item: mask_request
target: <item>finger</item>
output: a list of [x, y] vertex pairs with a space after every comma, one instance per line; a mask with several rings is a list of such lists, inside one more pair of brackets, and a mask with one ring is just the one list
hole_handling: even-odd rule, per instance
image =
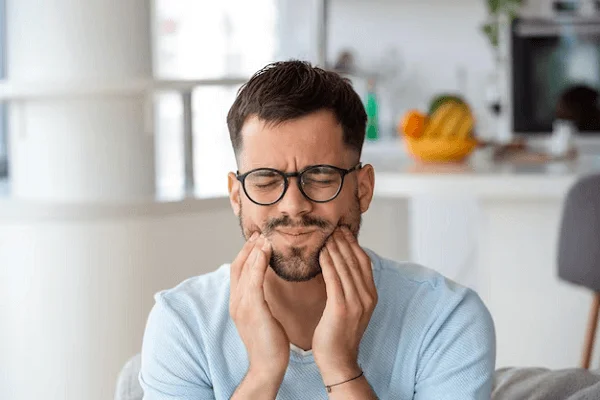
[[250, 272], [258, 257], [265, 240], [262, 235], [255, 240], [253, 249], [243, 264], [241, 271], [240, 277], [238, 282], [237, 291], [239, 295], [243, 295], [247, 289], [248, 281], [250, 276]]
[[258, 232], [254, 232], [254, 233], [244, 245], [234, 260], [231, 265], [230, 271], [231, 287], [231, 291], [234, 292], [236, 288], [241, 274], [242, 268], [247, 259], [252, 251], [255, 245], [255, 241], [259, 236]]
[[258, 252], [254, 263], [249, 272], [249, 291], [250, 291], [264, 299], [264, 281], [272, 251], [269, 241], [265, 239], [263, 245]]
[[321, 250], [319, 257], [319, 261], [326, 288], [327, 299], [335, 302], [339, 302], [343, 303], [345, 300], [342, 285], [333, 263], [333, 261], [326, 247]]
[[372, 267], [372, 263], [370, 257], [366, 253], [360, 246], [356, 237], [347, 227], [343, 227], [341, 230], [350, 246], [359, 264], [359, 268], [363, 277], [364, 281], [367, 285], [371, 292], [376, 291], [374, 280]]
[[239, 278], [235, 287], [231, 289], [232, 291], [230, 295], [231, 302], [234, 306], [238, 304], [241, 300], [247, 291], [247, 283], [249, 274], [248, 272], [256, 259], [259, 250], [263, 243], [263, 239], [261, 235], [254, 241], [253, 245], [254, 245], [250, 253], [242, 265]]
[[338, 247], [334, 238], [330, 238], [332, 239], [327, 242], [327, 248], [330, 254], [333, 261], [333, 264], [340, 278], [344, 294], [346, 301], [351, 299], [355, 299], [357, 295], [357, 290], [350, 272], [346, 262], [341, 253]]
[[341, 254], [345, 261], [353, 281], [357, 290], [357, 294], [363, 306], [367, 306], [369, 303], [369, 289], [362, 272], [358, 260], [347, 239], [345, 234], [340, 231], [335, 234], [334, 237], [336, 244]]
[[251, 255], [256, 245], [256, 241], [259, 235], [255, 232], [244, 245], [234, 261], [232, 262], [230, 270], [230, 294], [229, 309], [232, 316], [236, 313], [240, 298], [239, 287], [239, 283], [242, 271], [246, 262]]

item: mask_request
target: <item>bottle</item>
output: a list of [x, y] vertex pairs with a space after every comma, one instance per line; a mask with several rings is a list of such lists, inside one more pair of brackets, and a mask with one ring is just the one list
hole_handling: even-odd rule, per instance
[[378, 105], [376, 96], [375, 91], [375, 85], [373, 80], [369, 79], [367, 83], [366, 110], [367, 115], [366, 138], [367, 140], [372, 141], [378, 140], [379, 136], [378, 117]]

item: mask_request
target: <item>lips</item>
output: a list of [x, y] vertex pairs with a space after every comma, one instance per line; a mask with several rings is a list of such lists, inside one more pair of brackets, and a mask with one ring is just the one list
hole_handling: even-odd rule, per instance
[[277, 232], [288, 236], [300, 237], [306, 235], [308, 235], [316, 231], [312, 230], [292, 229], [279, 229], [281, 230], [277, 230]]

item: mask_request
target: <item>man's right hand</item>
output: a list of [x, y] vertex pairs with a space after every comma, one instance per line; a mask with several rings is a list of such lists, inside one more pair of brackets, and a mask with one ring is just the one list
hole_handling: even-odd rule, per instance
[[[236, 391], [233, 399], [242, 398], [256, 398], [254, 389], [261, 390], [259, 393], [266, 398], [274, 398], [282, 381], [289, 361], [290, 349], [289, 340], [281, 323], [274, 318], [265, 299], [264, 292], [264, 279], [271, 255], [271, 245], [263, 236], [255, 233], [246, 243], [231, 265], [230, 313], [248, 353], [250, 367], [245, 379]], [[270, 394], [266, 396], [265, 388]]]

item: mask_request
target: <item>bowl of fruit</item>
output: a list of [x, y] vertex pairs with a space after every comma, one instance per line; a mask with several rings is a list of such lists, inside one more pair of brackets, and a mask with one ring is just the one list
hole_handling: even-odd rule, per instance
[[410, 110], [402, 118], [398, 127], [399, 134], [403, 136], [407, 150], [416, 160], [426, 162], [460, 162], [465, 160], [479, 144], [474, 133], [475, 120], [469, 107], [460, 97], [449, 95], [441, 95], [433, 100], [427, 115], [418, 110]]

